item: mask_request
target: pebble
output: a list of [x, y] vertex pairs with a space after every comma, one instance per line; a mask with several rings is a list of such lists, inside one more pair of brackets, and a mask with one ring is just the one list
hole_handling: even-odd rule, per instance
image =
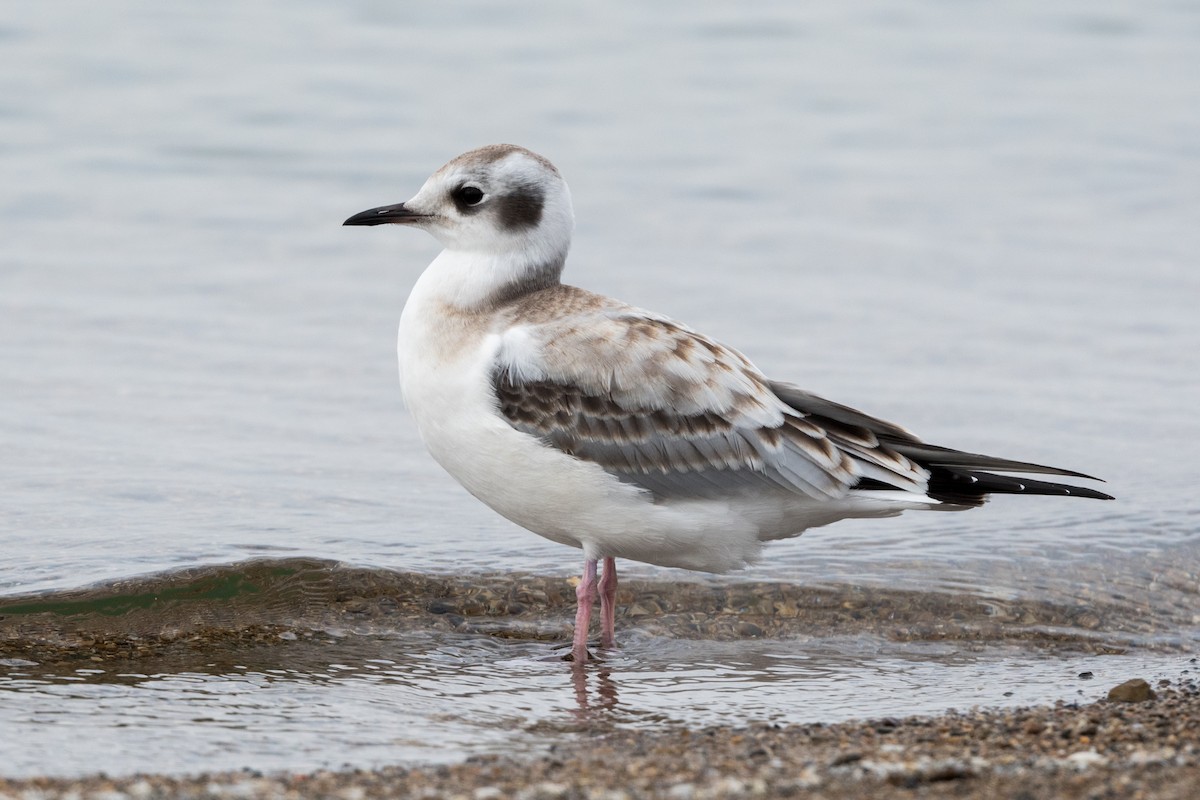
[[1108, 699], [1112, 701], [1135, 703], [1145, 702], [1155, 698], [1155, 694], [1146, 680], [1142, 679], [1132, 679], [1110, 689], [1108, 693]]
[[518, 800], [560, 800], [568, 795], [571, 787], [567, 784], [545, 781], [521, 791], [517, 796]]
[[1065, 760], [1066, 762], [1077, 769], [1082, 770], [1095, 766], [1101, 766], [1107, 763], [1108, 759], [1098, 753], [1094, 750], [1078, 751], [1070, 755]]

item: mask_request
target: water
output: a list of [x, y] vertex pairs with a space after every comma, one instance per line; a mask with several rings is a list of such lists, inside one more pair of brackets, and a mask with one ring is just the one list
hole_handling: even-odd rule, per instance
[[[619, 703], [603, 701], [596, 672], [584, 694], [588, 725], [759, 720], [806, 697], [804, 719], [828, 719], [1095, 694], [1121, 675], [1170, 669], [1196, 646], [1200, 559], [1196, 397], [1200, 397], [1199, 234], [1200, 14], [1185, 4], [1028, 3], [982, 8], [919, 2], [897, 10], [858, 2], [831, 7], [607, 4], [602, 7], [260, 3], [235, 8], [129, 3], [15, 5], [0, 16], [0, 596], [54, 602], [85, 586], [206, 565], [305, 557], [344, 561], [386, 580], [390, 570], [498, 581], [497, 569], [558, 581], [577, 570], [578, 554], [516, 529], [473, 501], [429, 461], [398, 398], [393, 349], [399, 307], [436, 245], [413, 231], [340, 229], [350, 213], [410, 197], [430, 171], [460, 151], [495, 140], [522, 143], [553, 158], [572, 185], [579, 223], [568, 279], [680, 318], [749, 354], [766, 372], [901, 423], [938, 443], [1084, 470], [1104, 477], [1116, 503], [1001, 498], [978, 512], [844, 523], [771, 546], [761, 566], [709, 584], [887, 590], [906, 603], [1034, 604], [1058, 620], [1066, 644], [1003, 614], [980, 651], [922, 628], [911, 638], [851, 624], [755, 635], [688, 636], [688, 621], [622, 620], [630, 639], [608, 668]], [[386, 763], [512, 747], [512, 719], [532, 742], [566, 733], [583, 712], [569, 670], [546, 660], [570, 619], [558, 605], [508, 633], [382, 624], [358, 633], [285, 603], [271, 610], [264, 641], [211, 642], [188, 659], [87, 664], [12, 656], [0, 670], [5, 771], [23, 774]], [[697, 576], [627, 565], [651, 590], [673, 598]], [[154, 605], [145, 624], [193, 630]], [[1076, 686], [1081, 650], [1096, 683]], [[1104, 606], [1097, 628], [1072, 608]], [[218, 630], [245, 631], [243, 617], [225, 614]], [[208, 743], [172, 761], [181, 741]], [[80, 744], [76, 725], [105, 733]]]
[[[1099, 596], [1087, 604], [999, 598], [976, 592], [903, 591], [845, 585], [822, 589], [748, 580], [626, 581], [620, 594], [622, 647], [580, 672], [564, 663], [574, 591], [559, 577], [515, 573], [436, 575], [356, 568], [316, 560], [272, 558], [125, 580], [114, 585], [0, 601], [0, 640], [9, 640], [0, 668], [4, 723], [23, 735], [6, 743], [7, 773], [146, 770], [190, 772], [199, 768], [275, 770], [455, 761], [479, 753], [538, 752], [564, 737], [612, 730], [765, 721], [783, 724], [938, 712], [950, 707], [1021, 705], [1052, 699], [1089, 700], [1133, 675], [1177, 675], [1192, 669], [1170, 609], [1145, 608], [1144, 598]], [[95, 734], [71, 745], [69, 761], [50, 759], [67, 729]]]

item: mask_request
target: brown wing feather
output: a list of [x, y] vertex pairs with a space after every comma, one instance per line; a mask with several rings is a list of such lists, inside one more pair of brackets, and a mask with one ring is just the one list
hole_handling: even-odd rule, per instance
[[[512, 426], [580, 459], [593, 462], [621, 478], [665, 496], [708, 496], [766, 488], [824, 498], [842, 497], [865, 477], [876, 478], [898, 489], [923, 492], [926, 473], [904, 456], [884, 446], [871, 430], [834, 420], [824, 425], [782, 403], [756, 368], [740, 354], [671, 321], [626, 308], [574, 316], [570, 325], [557, 321], [521, 327], [500, 353], [492, 381], [499, 409]], [[593, 354], [586, 363], [577, 358], [580, 351]]]

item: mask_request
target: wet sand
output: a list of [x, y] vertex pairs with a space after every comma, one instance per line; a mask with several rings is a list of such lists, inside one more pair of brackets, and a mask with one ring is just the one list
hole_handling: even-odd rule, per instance
[[[0, 600], [0, 656], [26, 657], [41, 663], [136, 658], [181, 649], [213, 649], [241, 641], [282, 642], [311, 631], [334, 631], [349, 635], [389, 634], [415, 630], [477, 634], [507, 639], [569, 641], [575, 601], [573, 584], [565, 577], [509, 572], [452, 576], [360, 568], [316, 559], [257, 559], [236, 564], [197, 567], [60, 592], [7, 597]], [[1041, 649], [1112, 654], [1146, 646], [1177, 651], [1191, 639], [1182, 632], [1199, 621], [1194, 606], [1200, 574], [1169, 563], [1147, 573], [1141, 586], [1124, 586], [1117, 600], [1103, 575], [1079, 574], [1075, 593], [1052, 598], [998, 596], [981, 590], [929, 591], [849, 584], [819, 586], [727, 580], [703, 581], [624, 580], [618, 591], [618, 628], [685, 639], [732, 640], [806, 636], [877, 636], [894, 641], [954, 642], [969, 647], [985, 643], [1006, 643]], [[1017, 576], [996, 575], [997, 586], [1021, 585]], [[1185, 587], [1178, 597], [1164, 591], [1163, 586]]]
[[105, 798], [346, 798], [589, 799], [792, 797], [836, 798], [873, 797], [1041, 798], [1145, 797], [1192, 800], [1200, 783], [1200, 688], [1193, 665], [1175, 683], [1132, 687], [1126, 700], [946, 714], [941, 716], [785, 727], [678, 729], [647, 733], [608, 730], [580, 736], [546, 753], [528, 757], [484, 757], [449, 766], [264, 775], [249, 771], [181, 777], [151, 775], [0, 781], [0, 798]]

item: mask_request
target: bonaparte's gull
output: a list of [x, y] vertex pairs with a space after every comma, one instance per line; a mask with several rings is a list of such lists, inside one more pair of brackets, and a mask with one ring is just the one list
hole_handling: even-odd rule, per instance
[[715, 573], [743, 566], [755, 559], [764, 541], [784, 538], [846, 518], [891, 516], [907, 509], [963, 509], [978, 506], [992, 493], [1112, 498], [1093, 489], [995, 474], [991, 471], [1091, 477], [1077, 472], [953, 450], [925, 443], [903, 428], [815, 395], [795, 385], [768, 379], [742, 354], [668, 318], [560, 282], [575, 222], [568, 187], [550, 161], [522, 147], [495, 144], [460, 155], [433, 174], [411, 200], [354, 214], [344, 225], [402, 224], [428, 230], [445, 248], [420, 275], [401, 314], [398, 352], [403, 395], [432, 456], [472, 494], [511, 521], [554, 541], [584, 549], [572, 654], [577, 664], [586, 661], [590, 613], [598, 591], [601, 602], [601, 648], [614, 646], [615, 557]]

